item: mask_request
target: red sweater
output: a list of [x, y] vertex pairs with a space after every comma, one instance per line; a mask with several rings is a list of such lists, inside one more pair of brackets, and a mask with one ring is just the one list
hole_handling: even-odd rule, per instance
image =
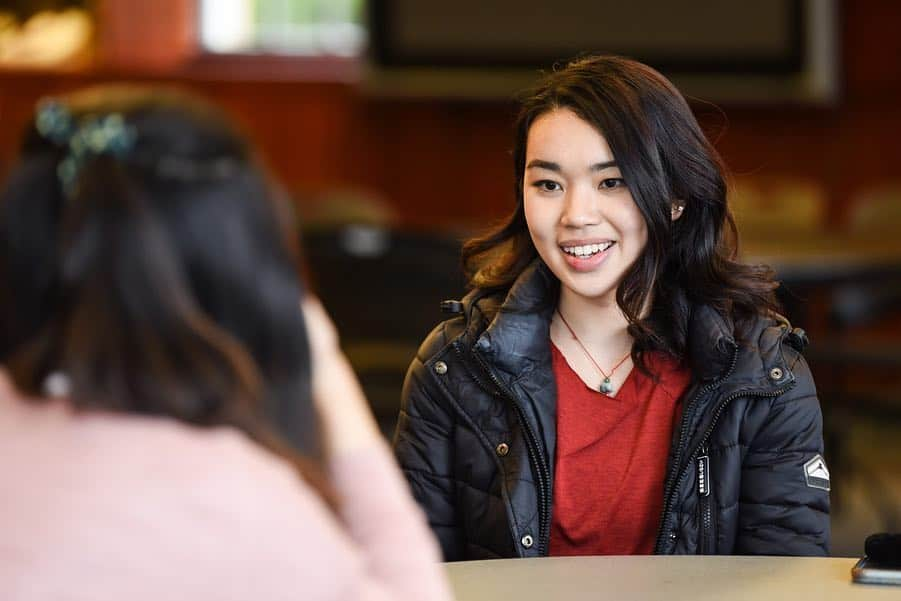
[[568, 364], [558, 349], [552, 343], [553, 369], [557, 385], [557, 438], [552, 521], [550, 539], [550, 555], [617, 555], [653, 553], [663, 500], [663, 491], [666, 465], [673, 427], [681, 408], [681, 398], [690, 381], [690, 370], [680, 368], [676, 361], [659, 354], [649, 357], [648, 365], [659, 377], [658, 383], [633, 368], [614, 399], [588, 388]]

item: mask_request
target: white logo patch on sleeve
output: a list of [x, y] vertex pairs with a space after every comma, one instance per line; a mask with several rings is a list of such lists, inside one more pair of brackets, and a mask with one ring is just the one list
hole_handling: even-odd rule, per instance
[[830, 491], [830, 475], [824, 459], [818, 454], [804, 464], [804, 473], [807, 486], [813, 488]]

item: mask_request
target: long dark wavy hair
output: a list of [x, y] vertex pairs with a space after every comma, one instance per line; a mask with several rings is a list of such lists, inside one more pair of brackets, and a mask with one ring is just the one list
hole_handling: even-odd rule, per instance
[[[538, 254], [530, 237], [523, 207], [523, 182], [528, 131], [539, 116], [562, 107], [571, 110], [605, 136], [634, 200], [647, 223], [648, 239], [645, 251], [629, 270], [616, 291], [616, 300], [630, 324], [635, 364], [644, 369], [643, 352], [656, 349], [684, 359], [691, 304], [709, 304], [738, 326], [738, 334], [757, 315], [777, 308], [772, 270], [737, 262], [737, 231], [726, 201], [727, 188], [722, 161], [703, 132], [683, 96], [665, 77], [642, 63], [616, 56], [582, 57], [549, 74], [522, 96], [513, 149], [516, 207], [512, 214], [494, 229], [465, 243], [462, 262], [471, 286], [495, 293], [505, 292]], [[672, 222], [670, 213], [674, 203], [685, 207], [681, 218]], [[647, 316], [642, 314], [650, 298], [653, 302]]]
[[73, 149], [49, 138], [33, 124], [26, 131], [19, 158], [0, 193], [0, 356], [18, 389], [39, 398], [48, 375], [61, 371], [70, 381], [69, 398], [74, 407], [170, 417], [199, 426], [232, 425], [295, 465], [303, 476], [326, 496], [318, 424], [312, 401], [310, 354], [300, 306], [301, 296], [293, 225], [281, 218], [280, 201], [251, 147], [220, 113], [201, 101], [171, 90], [100, 87], [55, 100], [74, 123], [115, 114], [122, 117], [135, 142], [121, 157], [101, 153], [83, 160], [71, 187], [58, 171]]

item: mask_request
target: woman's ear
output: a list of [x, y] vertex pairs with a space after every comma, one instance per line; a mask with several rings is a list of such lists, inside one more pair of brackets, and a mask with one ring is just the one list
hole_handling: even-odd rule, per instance
[[685, 208], [684, 201], [676, 200], [678, 201], [674, 201], [671, 207], [671, 217], [672, 221], [675, 221], [681, 217], [683, 213]]

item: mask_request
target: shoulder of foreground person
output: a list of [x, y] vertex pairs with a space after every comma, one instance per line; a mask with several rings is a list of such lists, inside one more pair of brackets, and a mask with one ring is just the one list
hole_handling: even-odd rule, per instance
[[16, 453], [0, 453], [7, 484], [17, 487], [0, 520], [8, 553], [0, 553], [0, 580], [7, 591], [42, 581], [41, 594], [67, 596], [77, 582], [92, 599], [165, 598], [175, 589], [199, 599], [216, 592], [218, 599], [272, 598], [363, 599], [448, 599], [447, 589], [438, 564], [438, 554], [415, 507], [407, 497], [386, 449], [378, 448], [333, 459], [332, 469], [336, 491], [344, 501], [338, 516], [329, 511], [316, 493], [299, 478], [293, 468], [229, 427], [201, 430], [166, 419], [111, 415], [74, 415], [53, 401], [47, 407], [28, 404], [5, 423], [21, 434], [3, 438], [0, 447]]
[[[374, 444], [332, 457], [329, 462], [330, 480], [338, 496], [339, 504], [337, 515], [327, 510], [319, 497], [295, 473], [293, 468], [252, 445], [258, 458], [248, 460], [269, 463], [273, 481], [281, 480], [285, 489], [299, 489], [306, 501], [290, 509], [277, 494], [273, 494], [275, 514], [268, 517], [273, 536], [281, 543], [283, 554], [296, 554], [305, 594], [312, 598], [344, 600], [390, 600], [443, 601], [451, 598], [440, 563], [440, 552], [427, 527], [423, 513], [413, 501], [385, 442], [379, 441]], [[269, 507], [247, 507], [257, 513], [266, 513]]]

